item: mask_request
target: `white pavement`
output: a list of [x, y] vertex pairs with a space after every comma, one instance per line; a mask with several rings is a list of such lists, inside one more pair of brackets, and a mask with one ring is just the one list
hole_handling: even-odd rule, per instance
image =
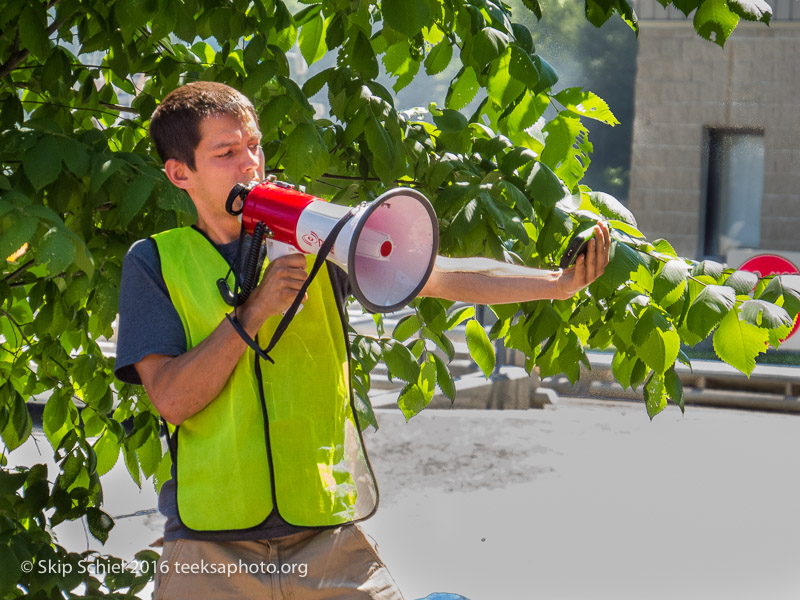
[[[381, 489], [381, 509], [362, 526], [378, 541], [381, 554], [409, 600], [421, 598], [435, 591], [459, 593], [473, 600], [587, 599], [642, 600], [793, 600], [800, 597], [800, 425], [799, 416], [689, 407], [685, 416], [672, 406], [650, 423], [642, 404], [562, 399], [557, 407], [544, 410], [510, 411], [428, 410], [407, 424], [398, 410], [378, 410], [381, 431], [365, 436]], [[104, 551], [128, 559], [159, 536], [161, 517], [151, 512], [156, 500], [149, 482], [140, 493], [120, 463], [105, 480], [106, 510], [117, 522]], [[86, 549], [86, 535], [79, 524], [58, 527], [59, 542], [73, 550]], [[32, 443], [11, 455], [12, 462], [44, 461], [53, 454], [42, 437], [40, 459]]]

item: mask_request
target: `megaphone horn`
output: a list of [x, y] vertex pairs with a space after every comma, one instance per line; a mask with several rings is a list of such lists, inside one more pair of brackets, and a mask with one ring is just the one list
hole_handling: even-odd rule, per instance
[[[374, 312], [390, 312], [406, 306], [423, 288], [432, 271], [438, 249], [438, 223], [431, 204], [423, 194], [411, 188], [400, 187], [387, 191], [375, 200], [357, 207], [354, 215], [341, 229], [327, 258], [344, 270], [348, 275], [354, 295], [364, 307]], [[252, 234], [260, 222], [269, 228], [270, 246], [276, 246], [275, 242], [286, 244], [305, 254], [316, 254], [336, 224], [352, 209], [325, 201], [270, 178], [250, 188], [240, 185], [233, 189], [227, 203], [228, 212], [239, 215], [245, 230]], [[243, 205], [236, 210], [233, 206], [237, 198], [243, 199]]]

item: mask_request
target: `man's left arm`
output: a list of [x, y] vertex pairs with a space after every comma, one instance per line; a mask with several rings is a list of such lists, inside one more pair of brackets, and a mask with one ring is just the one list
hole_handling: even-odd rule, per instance
[[509, 264], [483, 258], [450, 258], [438, 256], [432, 274], [419, 295], [479, 304], [502, 304], [547, 299], [568, 299], [602, 275], [609, 260], [610, 238], [608, 227], [605, 223], [598, 222], [586, 254], [579, 256], [575, 266], [562, 270], [550, 271]]

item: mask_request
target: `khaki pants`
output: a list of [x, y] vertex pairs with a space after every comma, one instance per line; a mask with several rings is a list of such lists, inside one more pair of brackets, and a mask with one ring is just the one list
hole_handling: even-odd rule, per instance
[[230, 542], [210, 542], [183, 540], [165, 542], [156, 570], [154, 600], [256, 599], [271, 600], [324, 600], [343, 599], [402, 600], [402, 595], [387, 569], [358, 525], [346, 525], [335, 529], [304, 532], [273, 540]]

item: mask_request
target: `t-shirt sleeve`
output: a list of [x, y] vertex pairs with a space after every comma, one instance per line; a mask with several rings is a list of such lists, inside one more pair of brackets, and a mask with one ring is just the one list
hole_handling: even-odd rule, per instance
[[141, 381], [134, 365], [149, 354], [176, 356], [186, 352], [186, 337], [182, 322], [170, 299], [168, 290], [161, 274], [160, 262], [155, 244], [150, 238], [137, 242], [130, 248], [123, 261], [120, 290], [115, 373], [118, 378], [127, 383], [140, 384]]

